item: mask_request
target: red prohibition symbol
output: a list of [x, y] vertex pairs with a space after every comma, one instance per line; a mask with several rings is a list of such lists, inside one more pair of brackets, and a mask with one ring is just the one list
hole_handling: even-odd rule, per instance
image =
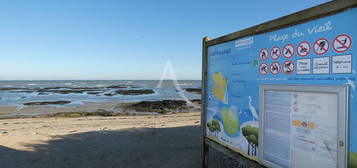
[[283, 51], [283, 56], [286, 58], [291, 58], [294, 54], [294, 46], [292, 44], [288, 44], [284, 46]]
[[262, 61], [266, 61], [268, 57], [268, 49], [264, 48], [265, 49], [261, 49], [259, 53], [260, 58]]
[[284, 62], [283, 70], [286, 75], [289, 75], [293, 73], [294, 71], [294, 67], [295, 69], [294, 63], [290, 60], [288, 60]]
[[262, 75], [266, 75], [268, 72], [268, 64], [264, 63], [262, 63], [261, 65], [260, 63], [259, 69], [259, 73]]
[[310, 43], [306, 41], [302, 41], [304, 42], [300, 42], [297, 47], [297, 54], [302, 57], [303, 57], [307, 56], [310, 52]]
[[343, 34], [339, 35], [333, 40], [332, 46], [335, 51], [339, 53], [342, 53], [348, 50], [352, 45], [352, 39], [349, 35]]
[[279, 62], [273, 62], [270, 66], [270, 72], [274, 75], [280, 74], [279, 73], [281, 68]]
[[314, 43], [314, 52], [318, 55], [322, 55], [326, 53], [328, 51], [329, 47], [329, 41], [325, 38], [321, 38], [317, 40]]
[[276, 46], [275, 47], [274, 46], [270, 52], [270, 54], [271, 58], [275, 60], [279, 58], [281, 53], [280, 48]]

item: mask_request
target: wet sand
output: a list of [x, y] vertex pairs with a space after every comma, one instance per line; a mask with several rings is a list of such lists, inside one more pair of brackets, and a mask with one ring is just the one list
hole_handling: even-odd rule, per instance
[[41, 115], [58, 113], [63, 112], [94, 112], [99, 109], [103, 109], [108, 111], [119, 110], [121, 109], [117, 109], [117, 106], [122, 103], [114, 102], [86, 102], [82, 105], [74, 106], [46, 106], [42, 105], [34, 106], [25, 106], [21, 108], [17, 108], [16, 106], [0, 106], [0, 118], [4, 118], [6, 115], [15, 116], [22, 116], [26, 115], [29, 116], [34, 116]]

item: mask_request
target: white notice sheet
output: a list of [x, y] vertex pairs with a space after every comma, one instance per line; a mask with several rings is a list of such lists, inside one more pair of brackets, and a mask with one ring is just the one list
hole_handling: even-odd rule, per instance
[[263, 158], [282, 167], [287, 167], [298, 168], [302, 167], [325, 168], [335, 168], [337, 165], [337, 114], [338, 110], [337, 108], [338, 98], [337, 94], [317, 93], [300, 92], [264, 91], [264, 136], [263, 141], [264, 147]]
[[280, 92], [266, 91], [264, 99], [265, 104], [264, 139], [264, 159], [271, 161], [283, 167], [290, 167], [291, 154], [290, 150], [291, 138], [290, 136], [291, 132], [291, 107], [292, 109], [291, 93], [285, 92]]

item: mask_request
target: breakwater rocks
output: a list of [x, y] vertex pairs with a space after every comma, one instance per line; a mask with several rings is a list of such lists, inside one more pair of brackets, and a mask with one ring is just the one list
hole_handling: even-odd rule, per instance
[[23, 105], [33, 106], [36, 105], [63, 105], [71, 103], [71, 101], [49, 101], [47, 102], [32, 102], [24, 103]]
[[40, 93], [51, 93], [68, 94], [72, 93], [76, 94], [79, 94], [91, 92], [100, 92], [105, 88], [101, 87], [47, 87], [45, 88], [35, 88], [34, 91]]
[[117, 90], [113, 92], [104, 94], [106, 96], [110, 96], [119, 95], [117, 94], [122, 95], [138, 95], [151, 94], [155, 93], [155, 91], [151, 89], [144, 89], [140, 90]]
[[26, 88], [0, 88], [0, 91], [8, 91], [21, 90]]
[[93, 112], [63, 112], [52, 114], [47, 115], [47, 117], [67, 117], [71, 118], [80, 117], [95, 116], [108, 117], [115, 116], [119, 116], [128, 115], [126, 114], [121, 113], [117, 113], [110, 111], [108, 111], [104, 109], [98, 109], [97, 111]]
[[130, 86], [128, 85], [114, 85], [106, 87], [107, 88], [113, 89], [114, 88], [118, 89], [122, 88], [126, 88]]
[[200, 88], [185, 88], [184, 90], [190, 93], [201, 94], [202, 89]]
[[191, 102], [197, 105], [201, 105], [201, 101], [202, 103], [201, 99], [194, 99], [190, 100]]
[[163, 100], [161, 101], [143, 101], [135, 103], [125, 103], [120, 105], [119, 108], [121, 108], [125, 110], [132, 110], [142, 112], [156, 112], [160, 113], [179, 112], [184, 112], [188, 110], [193, 107], [187, 106], [186, 102], [182, 100]]
[[119, 90], [115, 91], [116, 94], [127, 95], [136, 95], [147, 94], [151, 94], [156, 93], [151, 89], [145, 89], [141, 90]]
[[[136, 115], [148, 115], [167, 114], [185, 112], [189, 112], [193, 110], [198, 110], [200, 109], [187, 102], [182, 100], [163, 100], [159, 101], [146, 101], [126, 103], [111, 103], [107, 105], [101, 106], [96, 106], [92, 108], [77, 108], [74, 110], [60, 110], [55, 112], [55, 113], [43, 115], [49, 117], [73, 117], [96, 116], [101, 116], [105, 117], [110, 116]], [[71, 103], [70, 101], [64, 100], [62, 101], [52, 101], [34, 102], [24, 103], [24, 105], [29, 106], [36, 106], [57, 105], [61, 105]], [[190, 100], [195, 104], [200, 102], [200, 99], [194, 99]]]

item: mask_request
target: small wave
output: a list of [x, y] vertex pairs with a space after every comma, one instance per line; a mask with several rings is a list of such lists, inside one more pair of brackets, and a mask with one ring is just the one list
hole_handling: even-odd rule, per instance
[[4, 85], [1, 87], [14, 87], [16, 85]]
[[186, 83], [179, 84], [181, 83], [177, 84], [177, 85], [182, 86], [187, 86], [192, 85], [194, 84]]
[[36, 83], [31, 83], [26, 85], [30, 86], [34, 86], [39, 84]]
[[22, 109], [26, 106], [22, 105], [18, 105], [20, 106], [16, 106], [16, 109], [17, 111]]
[[64, 85], [68, 86], [72, 85], [72, 83], [64, 83]]

